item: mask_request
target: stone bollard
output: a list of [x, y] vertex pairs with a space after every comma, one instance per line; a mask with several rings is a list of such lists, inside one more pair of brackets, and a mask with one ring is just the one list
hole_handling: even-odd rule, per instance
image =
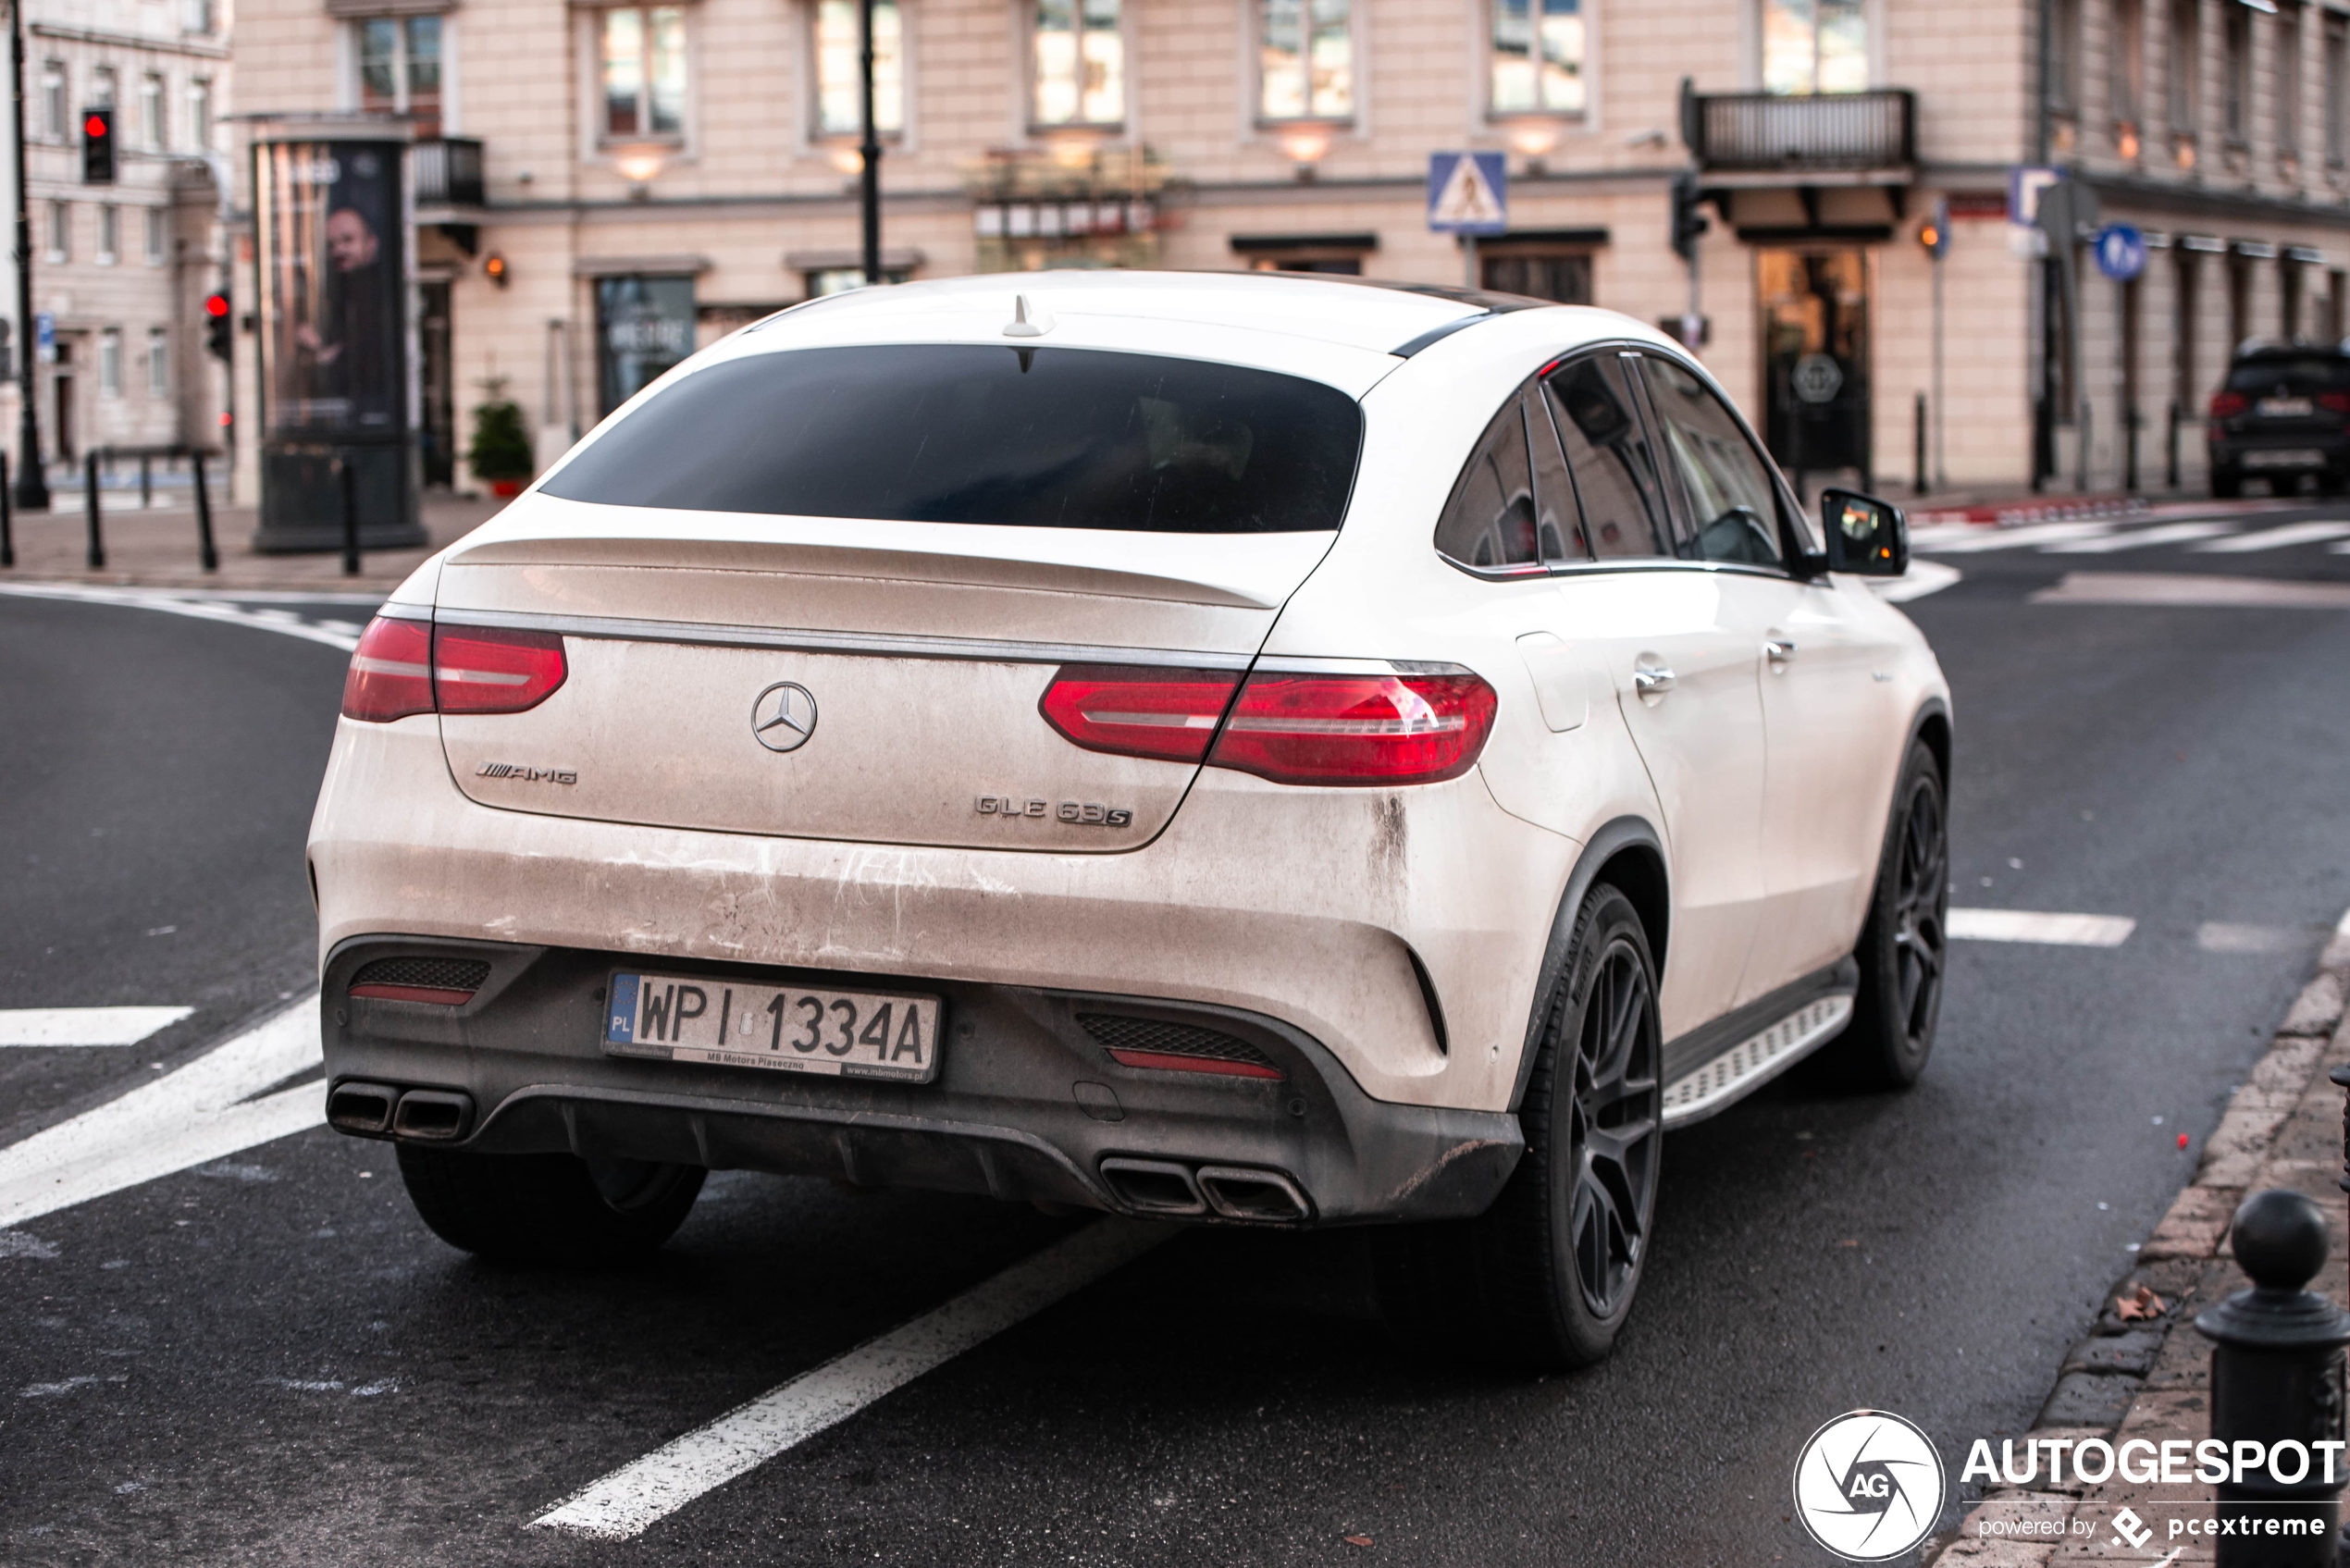
[[[2239, 1465], [2217, 1489], [2222, 1532], [2216, 1544], [2219, 1568], [2335, 1568], [2338, 1497], [2344, 1485], [2344, 1346], [2350, 1341], [2350, 1315], [2304, 1288], [2327, 1262], [2326, 1216], [2313, 1199], [2292, 1190], [2272, 1189], [2253, 1194], [2238, 1208], [2231, 1228], [2231, 1250], [2255, 1285], [2197, 1315], [2195, 1327], [2214, 1343], [2210, 1380], [2210, 1436], [2228, 1444]], [[2270, 1521], [2317, 1521], [2315, 1534], [2270, 1534]], [[2260, 1446], [2257, 1468], [2242, 1463], [2254, 1442]], [[2284, 1446], [2286, 1479], [2279, 1475], [2277, 1446]]]

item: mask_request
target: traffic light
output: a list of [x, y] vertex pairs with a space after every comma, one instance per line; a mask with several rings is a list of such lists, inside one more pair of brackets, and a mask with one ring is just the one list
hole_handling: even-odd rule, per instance
[[1685, 262], [1695, 262], [1699, 239], [1710, 230], [1710, 221], [1700, 210], [1702, 197], [1695, 170], [1684, 168], [1674, 175], [1671, 190], [1671, 246]]
[[206, 348], [213, 354], [226, 363], [233, 359], [232, 335], [233, 331], [231, 302], [225, 292], [214, 292], [203, 302], [206, 318]]
[[82, 125], [82, 179], [86, 184], [110, 184], [116, 182], [116, 167], [113, 107], [107, 106], [85, 110]]
[[1917, 236], [1919, 243], [1929, 258], [1939, 261], [1947, 253], [1950, 241], [1947, 203], [1937, 202], [1932, 211], [1922, 220]]

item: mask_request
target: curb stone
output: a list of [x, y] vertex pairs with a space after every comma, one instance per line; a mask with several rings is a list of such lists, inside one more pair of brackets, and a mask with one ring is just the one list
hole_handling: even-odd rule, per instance
[[[2346, 913], [2263, 1056], [2237, 1089], [2202, 1152], [2195, 1179], [2178, 1196], [2137, 1253], [2137, 1266], [2111, 1289], [2092, 1331], [2068, 1352], [2032, 1430], [2015, 1439], [2200, 1438], [2208, 1436], [2208, 1344], [2188, 1327], [2196, 1312], [2248, 1284], [2221, 1249], [2229, 1221], [2246, 1192], [2274, 1186], [2297, 1188], [2319, 1199], [2328, 1216], [2331, 1253], [2314, 1287], [2341, 1303], [2350, 1237], [2340, 1187], [2344, 1117], [2343, 1093], [2326, 1078], [2329, 1068], [2350, 1062], [2350, 1022], [2344, 1018], [2350, 991], [2350, 913]], [[1918, 1562], [1936, 1568], [2045, 1568], [2076, 1562], [2208, 1563], [2213, 1552], [2207, 1537], [2178, 1543], [2156, 1537], [2143, 1549], [2128, 1548], [2107, 1525], [2124, 1505], [2151, 1505], [2150, 1488], [2114, 1477], [2101, 1485], [2049, 1485], [2044, 1471], [2029, 1483], [1988, 1488], [1950, 1537], [1929, 1537], [1918, 1549]], [[2121, 1320], [2115, 1303], [2143, 1283], [2163, 1298], [2165, 1312], [2151, 1322]], [[2090, 1535], [1986, 1534], [1985, 1525], [2013, 1532], [2068, 1529], [2077, 1518], [2094, 1521]], [[2161, 1500], [2175, 1510], [2176, 1488]]]

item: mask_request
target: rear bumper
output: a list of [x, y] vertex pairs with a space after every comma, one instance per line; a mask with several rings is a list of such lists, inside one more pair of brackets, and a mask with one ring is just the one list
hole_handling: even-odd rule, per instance
[[[562, 1152], [762, 1170], [1171, 1217], [1328, 1224], [1458, 1217], [1483, 1211], [1523, 1151], [1516, 1117], [1503, 1113], [1398, 1105], [1370, 1099], [1321, 1043], [1282, 1021], [1229, 1007], [957, 981], [916, 982], [946, 999], [939, 1077], [919, 1086], [616, 1057], [600, 1049], [604, 985], [614, 968], [644, 968], [644, 959], [589, 950], [388, 935], [345, 940], [328, 954], [322, 977], [322, 1026], [332, 1105], [354, 1107], [386, 1089], [385, 1110], [420, 1092], [402, 1127], [416, 1141], [489, 1153]], [[1279, 1080], [1129, 1068], [1115, 1061], [1079, 1019], [1105, 1015], [1209, 1028], [1253, 1049], [1282, 1073]], [[489, 976], [461, 1006], [350, 995], [353, 975], [377, 958], [448, 957], [488, 963]], [[871, 989], [875, 976], [661, 959], [662, 971]], [[337, 1116], [344, 1131], [366, 1129], [357, 1117]]]
[[2224, 437], [2208, 442], [2208, 462], [2213, 470], [2242, 475], [2332, 473], [2350, 473], [2350, 437], [2338, 432], [2293, 435], [2283, 433]]

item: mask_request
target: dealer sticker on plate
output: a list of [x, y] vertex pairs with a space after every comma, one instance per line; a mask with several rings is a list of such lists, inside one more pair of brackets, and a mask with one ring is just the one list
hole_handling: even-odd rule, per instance
[[925, 1082], [934, 1080], [938, 1067], [940, 999], [934, 996], [869, 994], [721, 982], [706, 978], [619, 972], [612, 977], [604, 1044], [607, 1054], [776, 1070]]

